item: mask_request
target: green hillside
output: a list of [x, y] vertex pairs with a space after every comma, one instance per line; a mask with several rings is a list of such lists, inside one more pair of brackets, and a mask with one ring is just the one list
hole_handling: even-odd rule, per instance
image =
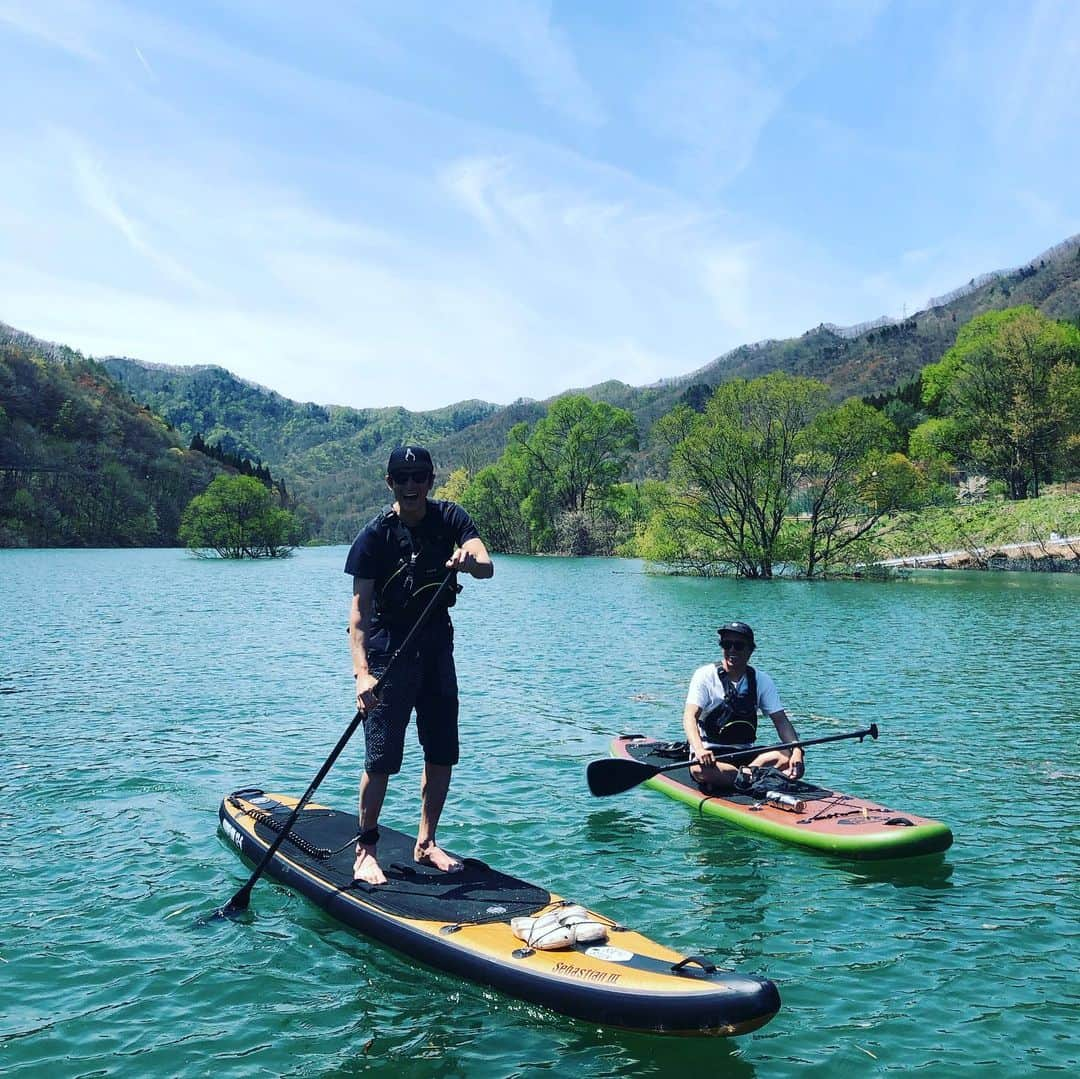
[[985, 275], [930, 304], [926, 309], [900, 321], [885, 320], [847, 329], [822, 325], [794, 339], [741, 346], [701, 369], [693, 378], [713, 385], [732, 377], [753, 378], [777, 370], [819, 379], [831, 387], [837, 399], [880, 393], [914, 376], [927, 364], [938, 361], [955, 340], [959, 328], [977, 315], [1027, 303], [1051, 318], [1073, 322], [1080, 318], [1080, 236], [1073, 236], [1017, 270]]
[[59, 346], [30, 347], [26, 336], [11, 332], [0, 336], [0, 546], [177, 546], [180, 515], [190, 499], [204, 488], [221, 467], [202, 454], [189, 451], [184, 440], [158, 416], [137, 403], [114, 382], [101, 365]]
[[[214, 366], [166, 366], [108, 357], [95, 369], [121, 383], [135, 399], [161, 415], [179, 434], [178, 444], [187, 446], [196, 433], [225, 450], [267, 464], [298, 498], [315, 508], [320, 539], [345, 543], [388, 499], [382, 477], [389, 448], [404, 441], [420, 441], [431, 447], [443, 478], [460, 466], [473, 472], [497, 459], [515, 422], [533, 422], [546, 413], [548, 403], [520, 400], [506, 407], [472, 400], [422, 413], [399, 408], [361, 409], [296, 402]], [[1080, 320], [1080, 236], [1067, 240], [1018, 270], [983, 275], [903, 321], [883, 320], [845, 329], [823, 324], [797, 338], [740, 346], [695, 372], [638, 388], [614, 380], [575, 391], [630, 411], [638, 421], [642, 448], [630, 466], [632, 479], [661, 474], [665, 464], [647, 438], [652, 424], [681, 401], [698, 408], [718, 384], [733, 377], [754, 378], [776, 370], [823, 380], [836, 400], [890, 391], [950, 349], [961, 326], [980, 313], [1028, 303], [1054, 319]], [[62, 367], [86, 360], [69, 349], [40, 342], [0, 324], [0, 343], [33, 349], [41, 361]], [[63, 439], [55, 429], [49, 429], [57, 453]], [[102, 461], [108, 457], [108, 447], [97, 445], [94, 450]]]
[[[439, 449], [437, 458], [444, 473], [459, 462], [485, 463], [501, 452], [500, 436], [506, 438], [498, 424], [488, 432], [483, 423], [494, 415], [509, 415], [513, 411], [479, 401], [466, 401], [428, 412], [411, 412], [403, 408], [358, 409], [296, 402], [214, 366], [178, 367], [148, 364], [112, 356], [101, 363], [137, 399], [165, 417], [189, 441], [199, 433], [205, 441], [268, 465], [300, 500], [312, 504], [321, 520], [319, 535], [330, 542], [350, 542], [362, 523], [386, 503], [386, 489], [382, 479], [389, 450], [403, 441], [419, 441]], [[467, 440], [444, 447], [445, 440], [464, 430], [472, 432]]]

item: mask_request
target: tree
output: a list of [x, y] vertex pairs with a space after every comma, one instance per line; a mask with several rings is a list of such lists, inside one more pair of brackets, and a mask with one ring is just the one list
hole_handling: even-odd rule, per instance
[[649, 561], [670, 566], [681, 572], [697, 576], [713, 576], [724, 568], [717, 556], [717, 545], [713, 536], [705, 532], [696, 505], [686, 505], [676, 497], [677, 491], [673, 484], [656, 484], [650, 493], [651, 511], [635, 535], [632, 553]]
[[469, 483], [469, 471], [463, 467], [452, 471], [442, 485], [434, 492], [433, 497], [460, 503]]
[[960, 330], [955, 345], [935, 364], [923, 369], [924, 402], [940, 414], [951, 415], [961, 427], [966, 456], [975, 466], [1006, 482], [1011, 499], [1019, 500], [1039, 493], [1040, 483], [1050, 479], [1080, 427], [1080, 331], [1065, 323], [1052, 321], [1028, 305], [978, 316]]
[[896, 434], [895, 426], [878, 410], [853, 399], [816, 417], [801, 437], [802, 465], [810, 478], [809, 524], [803, 563], [806, 577], [814, 577], [840, 554], [858, 543], [907, 493], [895, 461], [886, 469], [886, 454]]
[[637, 444], [636, 424], [631, 413], [603, 402], [593, 402], [581, 394], [557, 399], [544, 417], [531, 426], [525, 421], [510, 429], [506, 448], [497, 464], [476, 473], [461, 498], [495, 551], [564, 551], [572, 553], [594, 553], [611, 549], [617, 529], [606, 508]]
[[591, 501], [602, 499], [620, 478], [637, 443], [636, 422], [628, 411], [603, 402], [593, 402], [583, 395], [572, 395], [555, 400], [544, 419], [538, 420], [530, 432], [525, 424], [516, 425], [510, 432], [510, 442], [519, 446], [526, 460], [529, 473], [557, 509], [563, 511], [586, 510]]
[[[711, 542], [713, 563], [729, 563], [740, 577], [772, 578], [775, 564], [789, 553], [781, 539], [792, 496], [806, 479], [806, 463], [796, 455], [801, 433], [827, 405], [828, 387], [814, 380], [776, 373], [751, 381], [736, 379], [720, 384], [701, 415], [681, 405], [656, 424], [656, 433], [671, 446], [671, 478], [677, 491], [667, 515], [670, 523], [681, 535]], [[701, 564], [702, 552], [695, 552], [693, 559]]]
[[909, 457], [922, 465], [931, 479], [937, 483], [946, 479], [962, 447], [963, 434], [957, 421], [950, 417], [936, 417], [925, 420], [913, 429], [909, 437]]
[[183, 513], [180, 526], [180, 538], [196, 552], [215, 551], [220, 557], [233, 559], [288, 556], [300, 537], [300, 526], [293, 514], [277, 506], [270, 490], [258, 480], [250, 476], [218, 475], [205, 492], [192, 500]]
[[492, 550], [504, 553], [529, 553], [533, 551], [528, 526], [521, 510], [521, 489], [514, 481], [509, 469], [501, 465], [494, 465], [480, 470], [472, 479], [462, 497], [462, 504], [473, 519], [478, 530]]

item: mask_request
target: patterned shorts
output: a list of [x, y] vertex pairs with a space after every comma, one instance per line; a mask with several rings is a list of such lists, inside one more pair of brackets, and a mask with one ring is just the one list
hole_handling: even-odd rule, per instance
[[[428, 763], [447, 766], [457, 765], [459, 758], [458, 720], [458, 690], [452, 641], [440, 641], [436, 648], [430, 644], [400, 655], [379, 691], [379, 702], [364, 722], [366, 752], [365, 769], [368, 773], [397, 774], [401, 769], [406, 731], [412, 711], [416, 712], [418, 737]], [[368, 658], [369, 668], [376, 677], [382, 676], [390, 657], [388, 653], [370, 652]]]

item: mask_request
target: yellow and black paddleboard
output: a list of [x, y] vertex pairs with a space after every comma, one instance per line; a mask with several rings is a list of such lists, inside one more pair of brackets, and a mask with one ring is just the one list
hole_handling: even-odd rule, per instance
[[[572, 904], [547, 890], [495, 870], [478, 860], [465, 857], [462, 871], [449, 874], [413, 862], [414, 839], [380, 825], [379, 858], [389, 883], [375, 887], [352, 881], [357, 815], [308, 803], [265, 871], [359, 932], [421, 962], [579, 1019], [628, 1029], [678, 1034], [740, 1035], [762, 1026], [778, 1012], [781, 997], [769, 979], [722, 971], [703, 956], [685, 956], [595, 912], [584, 912], [589, 921], [604, 926], [603, 939], [548, 950], [515, 936], [511, 919], [559, 917]], [[251, 863], [259, 862], [276, 838], [299, 799], [248, 788], [226, 796], [220, 808], [221, 831]]]

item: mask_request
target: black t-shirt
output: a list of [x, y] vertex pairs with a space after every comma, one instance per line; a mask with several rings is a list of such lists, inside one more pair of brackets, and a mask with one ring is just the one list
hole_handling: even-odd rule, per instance
[[[415, 621], [424, 603], [414, 604], [407, 610], [401, 610], [399, 585], [403, 566], [409, 553], [415, 553], [418, 570], [417, 599], [423, 601], [420, 580], [436, 581], [445, 577], [445, 563], [454, 550], [479, 535], [469, 514], [455, 502], [427, 500], [425, 516], [413, 527], [399, 526], [399, 518], [390, 511], [382, 513], [362, 530], [351, 545], [344, 568], [346, 575], [374, 581], [371, 627], [373, 632], [395, 624], [394, 629]], [[443, 611], [433, 622], [448, 622], [448, 615]]]

